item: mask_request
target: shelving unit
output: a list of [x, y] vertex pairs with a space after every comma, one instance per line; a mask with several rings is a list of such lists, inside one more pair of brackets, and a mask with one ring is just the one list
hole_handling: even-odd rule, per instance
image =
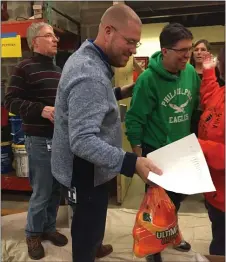
[[32, 191], [31, 187], [30, 187], [28, 178], [21, 178], [16, 176], [15, 171], [12, 172], [8, 174], [5, 174], [1, 175], [1, 189], [3, 190], [7, 190], [24, 191]]
[[[45, 10], [43, 14], [44, 19], [33, 19], [22, 21], [18, 21], [12, 20], [1, 23], [1, 34], [11, 33], [15, 33], [21, 36], [21, 45], [23, 50], [28, 50], [28, 48], [26, 40], [26, 36], [27, 28], [33, 23], [41, 22], [45, 22], [51, 25], [51, 20], [52, 22], [51, 16], [53, 8], [51, 6], [51, 1], [46, 1], [45, 6]], [[31, 187], [30, 187], [28, 178], [23, 178], [17, 177], [15, 171], [8, 174], [1, 174], [1, 189], [4, 190], [27, 191], [32, 191]], [[59, 28], [53, 25], [54, 33], [60, 37], [60, 41], [58, 45], [59, 50], [74, 50], [78, 48], [80, 44], [80, 36], [65, 29]], [[78, 32], [80, 32], [80, 24], [76, 21], [66, 15], [62, 14], [59, 10], [53, 10], [56, 12], [75, 23], [78, 27]]]
[[[26, 45], [26, 36], [27, 28], [33, 23], [43, 22], [47, 22], [47, 20], [45, 19], [31, 19], [33, 20], [17, 21], [13, 21], [15, 20], [3, 22], [1, 24], [1, 32], [2, 34], [11, 33], [16, 33], [21, 36], [22, 48], [25, 49], [29, 49]], [[53, 26], [54, 32], [60, 37], [59, 48], [61, 50], [72, 50], [77, 48], [75, 47], [78, 47], [80, 36], [73, 33], [67, 30], [63, 29]], [[70, 41], [67, 40], [70, 39]]]
[[16, 21], [14, 20], [2, 22], [1, 25], [1, 33], [12, 33], [12, 32], [16, 33], [22, 37], [20, 38], [26, 38], [26, 35], [27, 29], [32, 23], [43, 22], [44, 22], [44, 19], [32, 19], [34, 20]]

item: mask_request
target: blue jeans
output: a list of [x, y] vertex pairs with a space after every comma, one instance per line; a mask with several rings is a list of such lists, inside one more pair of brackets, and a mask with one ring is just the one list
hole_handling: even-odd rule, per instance
[[29, 167], [29, 179], [33, 192], [29, 202], [28, 214], [27, 219], [27, 223], [25, 231], [27, 236], [33, 236], [40, 235], [44, 232], [52, 232], [56, 231], [56, 220], [58, 208], [60, 203], [61, 191], [61, 187], [57, 180], [53, 176], [51, 170], [51, 151], [50, 147], [51, 143], [51, 139], [45, 137], [29, 136], [25, 136], [25, 142], [26, 150], [28, 155]]

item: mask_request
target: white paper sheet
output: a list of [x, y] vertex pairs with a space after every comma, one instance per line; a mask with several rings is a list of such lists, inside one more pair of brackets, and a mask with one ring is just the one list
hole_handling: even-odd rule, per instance
[[151, 159], [157, 166], [163, 170], [163, 175], [161, 176], [157, 175], [152, 172], [149, 173], [148, 179], [162, 187], [166, 190], [189, 195], [193, 194], [216, 191], [215, 187], [212, 181], [208, 167], [200, 145], [197, 138], [194, 133], [190, 135], [177, 141], [148, 154], [147, 157]]

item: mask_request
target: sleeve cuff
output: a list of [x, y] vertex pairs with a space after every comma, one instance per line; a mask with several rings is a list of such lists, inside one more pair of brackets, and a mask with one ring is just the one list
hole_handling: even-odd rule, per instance
[[43, 110], [45, 107], [45, 105], [41, 103], [40, 104], [40, 117], [42, 114]]
[[118, 101], [121, 100], [122, 100], [121, 88], [119, 87], [115, 87], [114, 90], [115, 96], [117, 101], [118, 99]]
[[135, 172], [137, 157], [138, 156], [134, 153], [126, 152], [125, 156], [124, 157], [123, 162], [120, 173], [128, 177], [133, 177], [133, 176]]
[[132, 140], [128, 139], [129, 143], [130, 143], [131, 147], [134, 147], [138, 145], [142, 145], [142, 142], [139, 140]]
[[214, 76], [215, 76], [215, 67], [207, 69], [205, 69], [203, 71], [203, 77]]

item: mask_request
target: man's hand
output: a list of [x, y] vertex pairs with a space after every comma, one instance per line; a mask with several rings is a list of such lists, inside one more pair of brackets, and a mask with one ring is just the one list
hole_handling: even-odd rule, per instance
[[132, 151], [139, 157], [143, 156], [142, 155], [142, 148], [139, 146], [134, 146], [136, 147], [132, 147]]
[[142, 179], [146, 184], [151, 184], [151, 180], [150, 182], [147, 178], [150, 171], [151, 171], [159, 175], [162, 175], [162, 170], [157, 167], [150, 159], [142, 157], [138, 157], [137, 159], [136, 166], [136, 171], [137, 173]]
[[55, 108], [51, 106], [45, 106], [42, 112], [41, 116], [44, 118], [49, 119], [53, 124], [54, 122], [54, 116]]
[[132, 96], [132, 94], [135, 83], [131, 83], [133, 84], [123, 86], [122, 88], [121, 86], [121, 93], [122, 99], [128, 98]]

